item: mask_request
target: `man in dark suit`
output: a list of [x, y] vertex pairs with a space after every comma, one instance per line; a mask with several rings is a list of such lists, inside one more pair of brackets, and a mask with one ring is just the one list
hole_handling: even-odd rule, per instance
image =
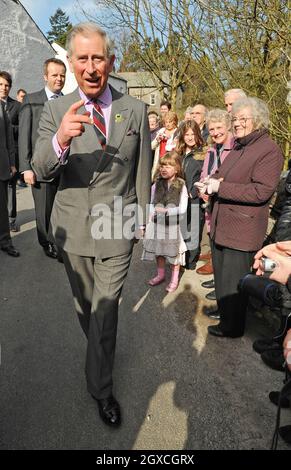
[[15, 162], [16, 172], [11, 178], [8, 185], [8, 209], [9, 217], [10, 231], [17, 232], [19, 231], [19, 227], [16, 223], [17, 212], [16, 189], [16, 183], [18, 176], [19, 167], [18, 154], [18, 123], [20, 106], [21, 106], [19, 102], [11, 98], [9, 95], [12, 85], [12, 77], [8, 72], [4, 71], [0, 71], [0, 99], [3, 103], [9, 117], [12, 127], [14, 144]]
[[[122, 287], [128, 271], [134, 241], [132, 225], [139, 227], [143, 225], [146, 207], [150, 197], [150, 175], [152, 163], [149, 128], [145, 104], [127, 95], [123, 95], [107, 84], [109, 73], [113, 70], [114, 56], [111, 42], [105, 32], [95, 24], [86, 23], [74, 26], [68, 36], [67, 49], [70, 66], [75, 75], [79, 88], [61, 99], [46, 104], [40, 121], [39, 136], [32, 162], [34, 170], [43, 178], [50, 178], [60, 173], [60, 182], [52, 214], [52, 224], [56, 242], [64, 251], [64, 261], [81, 326], [88, 339], [86, 369], [88, 392], [98, 401], [99, 413], [105, 424], [118, 427], [121, 421], [120, 407], [112, 393], [112, 374], [115, 350], [118, 314], [118, 305]], [[131, 214], [138, 204], [139, 210], [136, 225]]]
[[50, 233], [50, 220], [53, 204], [59, 181], [57, 177], [48, 181], [37, 177], [31, 167], [31, 160], [34, 150], [38, 134], [38, 127], [44, 103], [62, 96], [61, 90], [63, 89], [65, 82], [66, 66], [60, 59], [50, 58], [44, 64], [44, 72], [45, 88], [37, 92], [25, 95], [20, 111], [19, 120], [19, 152], [20, 170], [24, 176], [24, 181], [32, 187], [32, 192], [35, 206], [37, 234], [39, 243], [42, 247], [46, 255], [52, 258], [58, 258], [57, 251]]
[[13, 174], [16, 172], [15, 163], [14, 148], [12, 128], [6, 111], [5, 110], [4, 105], [0, 99], [0, 249], [9, 255], [15, 257], [19, 257], [19, 252], [14, 247], [12, 243], [10, 234], [7, 201], [7, 192], [8, 182]]

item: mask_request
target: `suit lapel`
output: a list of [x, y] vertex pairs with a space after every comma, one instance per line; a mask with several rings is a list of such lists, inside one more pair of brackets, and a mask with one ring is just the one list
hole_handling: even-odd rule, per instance
[[[130, 111], [122, 99], [123, 95], [122, 95], [110, 87], [112, 94], [112, 103], [110, 121], [109, 128], [109, 132], [107, 138], [107, 143], [105, 149], [102, 154], [98, 164], [93, 178], [90, 183], [95, 182], [98, 177], [112, 161], [122, 142], [128, 128], [130, 114]], [[95, 135], [95, 139], [98, 140], [94, 130], [92, 126], [92, 130]], [[99, 146], [101, 147], [98, 141]]]
[[125, 105], [123, 100], [116, 97], [112, 92], [112, 99], [113, 97], [111, 112], [109, 129], [109, 133], [107, 141], [107, 145], [110, 147], [115, 148], [115, 151], [117, 151], [121, 144], [125, 135], [128, 125], [130, 113], [128, 107]]
[[45, 103], [47, 100], [48, 102], [48, 99], [44, 88], [41, 90], [40, 90], [39, 94], [40, 102]]

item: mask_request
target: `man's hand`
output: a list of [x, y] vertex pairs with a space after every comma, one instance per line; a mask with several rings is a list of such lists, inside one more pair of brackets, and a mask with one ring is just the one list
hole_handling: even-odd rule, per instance
[[34, 185], [36, 181], [36, 177], [34, 172], [32, 170], [28, 170], [23, 172], [24, 182], [30, 185]]
[[10, 168], [11, 172], [11, 175], [14, 176], [17, 172], [17, 170], [15, 166], [11, 166]]
[[277, 266], [274, 270], [269, 277], [274, 280], [282, 284], [286, 284], [291, 273], [291, 252], [290, 250], [291, 246], [291, 242], [279, 242], [278, 243], [269, 245], [261, 249], [255, 256], [255, 261], [253, 267], [257, 270], [256, 275], [263, 275], [264, 273], [263, 268], [261, 262], [262, 257], [266, 257], [271, 259], [277, 263]]
[[60, 146], [63, 149], [70, 146], [71, 141], [74, 137], [78, 137], [82, 135], [85, 130], [84, 124], [88, 124], [92, 125], [92, 119], [89, 117], [91, 113], [87, 112], [81, 114], [77, 114], [77, 112], [84, 104], [84, 99], [72, 104], [68, 111], [64, 115], [60, 126], [57, 132], [57, 139]]

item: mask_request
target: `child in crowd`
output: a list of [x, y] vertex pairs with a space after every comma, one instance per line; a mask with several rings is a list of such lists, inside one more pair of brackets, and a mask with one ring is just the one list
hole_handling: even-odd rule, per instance
[[156, 257], [157, 265], [157, 274], [149, 281], [149, 285], [154, 286], [159, 284], [165, 280], [165, 266], [166, 260], [171, 264], [171, 280], [166, 289], [169, 293], [174, 291], [178, 288], [180, 266], [185, 264], [185, 253], [187, 249], [181, 231], [181, 227], [183, 218], [182, 215], [186, 214], [188, 202], [188, 195], [185, 183], [181, 176], [183, 175], [180, 156], [174, 151], [165, 154], [159, 163], [159, 171], [155, 182], [152, 187], [151, 196], [151, 202], [149, 214], [149, 221], [147, 225], [143, 245], [144, 245], [143, 260], [154, 260]]

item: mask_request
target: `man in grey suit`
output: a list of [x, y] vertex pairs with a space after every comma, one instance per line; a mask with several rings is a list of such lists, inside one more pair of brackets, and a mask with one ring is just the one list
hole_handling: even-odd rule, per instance
[[[38, 176], [49, 179], [60, 173], [60, 182], [52, 213], [52, 226], [57, 245], [63, 249], [63, 257], [81, 326], [88, 340], [86, 364], [87, 391], [97, 400], [100, 415], [105, 424], [118, 427], [121, 421], [120, 407], [112, 393], [112, 373], [115, 349], [118, 314], [118, 304], [122, 287], [128, 271], [134, 241], [132, 225], [141, 228], [144, 224], [146, 207], [150, 197], [150, 175], [152, 163], [149, 128], [145, 104], [127, 95], [123, 95], [107, 84], [108, 77], [113, 68], [114, 58], [111, 42], [104, 31], [93, 23], [84, 23], [75, 26], [69, 33], [67, 41], [68, 60], [79, 86], [73, 93], [53, 102], [46, 103], [40, 122], [39, 135], [32, 164]], [[131, 216], [138, 203], [139, 211], [136, 224]]]
[[39, 243], [42, 247], [46, 255], [56, 259], [58, 256], [56, 248], [50, 235], [50, 218], [54, 200], [58, 184], [58, 178], [45, 181], [35, 175], [31, 167], [31, 160], [38, 135], [38, 127], [44, 103], [62, 96], [61, 90], [63, 89], [65, 83], [66, 67], [64, 63], [59, 59], [51, 58], [44, 62], [44, 78], [46, 85], [41, 91], [25, 95], [20, 111], [19, 118], [19, 155], [20, 171], [23, 172], [25, 182], [31, 186], [35, 206], [37, 234]]
[[1, 100], [0, 101], [0, 246], [1, 250], [6, 252], [9, 255], [15, 257], [19, 257], [19, 252], [15, 248], [12, 243], [10, 234], [7, 201], [7, 197], [8, 183], [12, 175], [16, 172], [15, 163], [15, 158], [13, 137], [12, 128], [8, 115]]

